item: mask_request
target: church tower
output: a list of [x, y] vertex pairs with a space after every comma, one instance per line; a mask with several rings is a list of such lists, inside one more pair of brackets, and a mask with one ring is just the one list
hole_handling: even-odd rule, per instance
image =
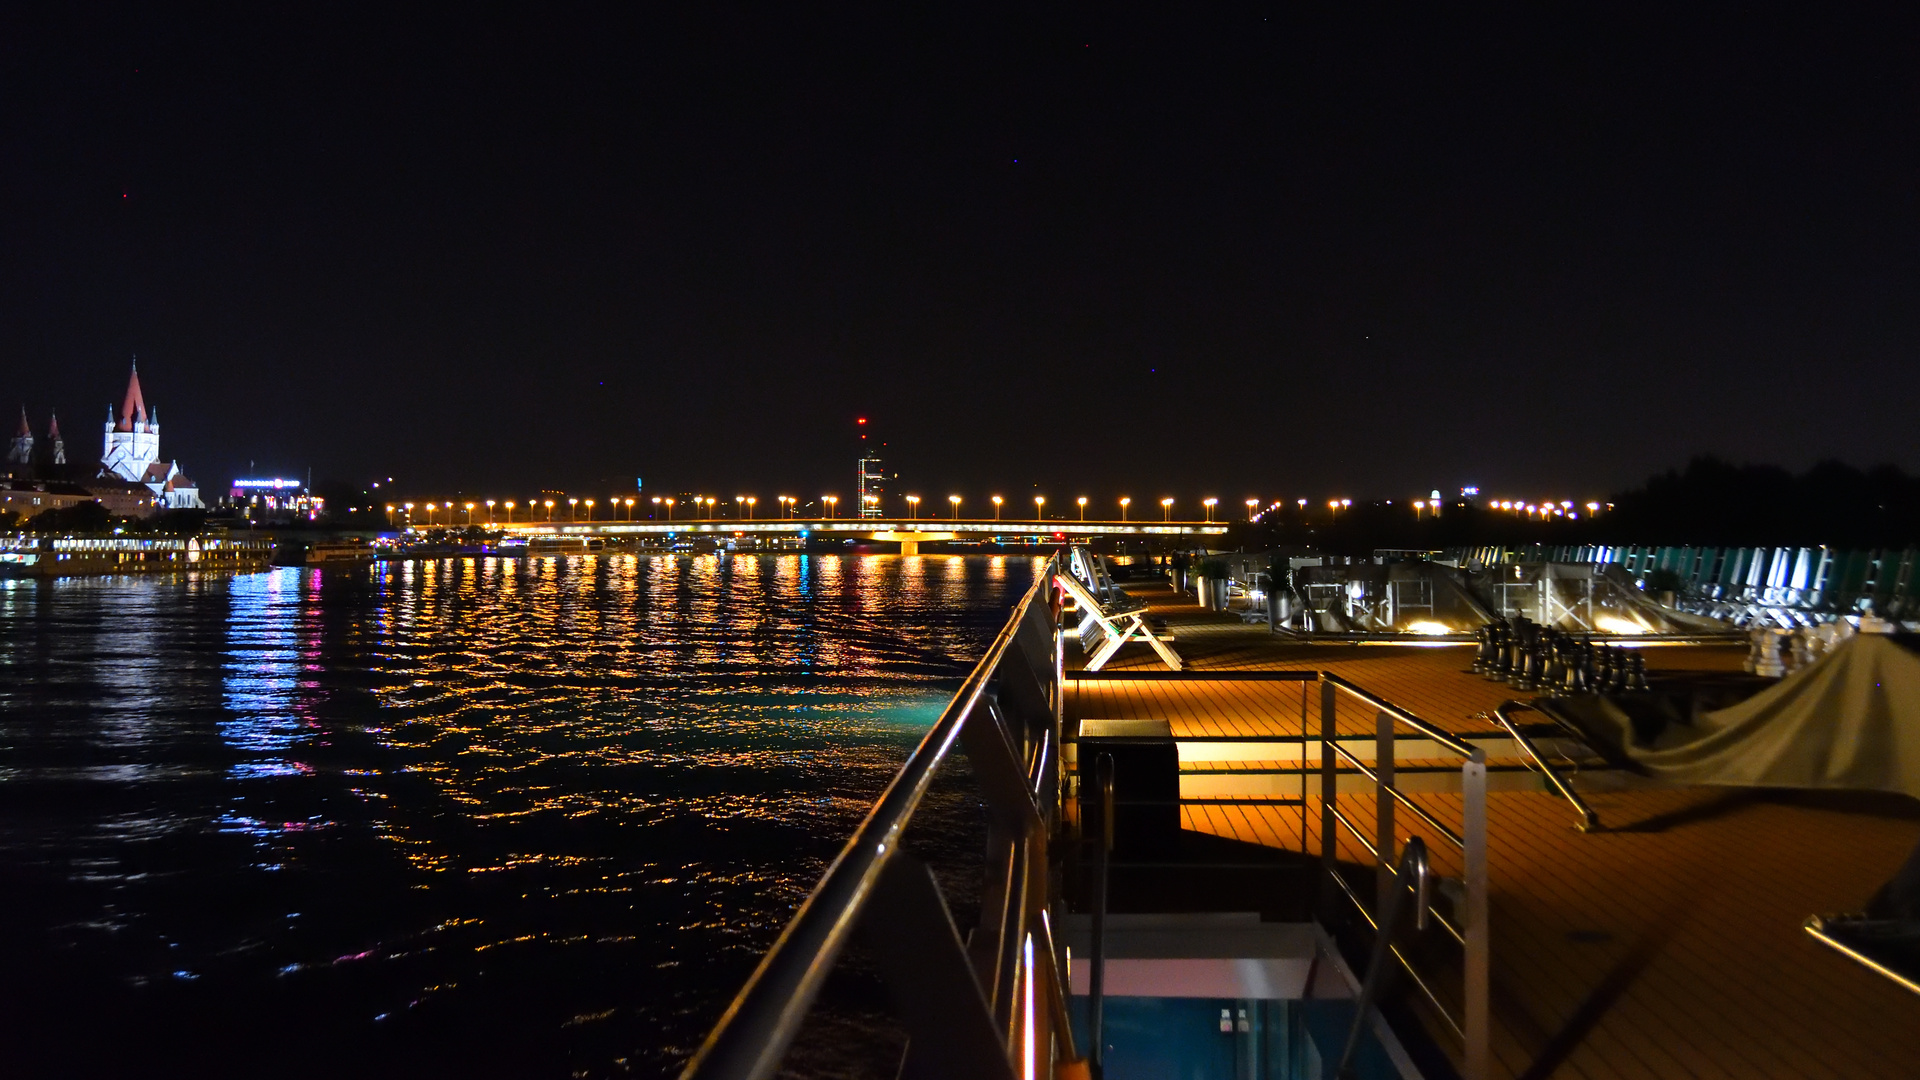
[[67, 465], [67, 459], [63, 440], [58, 427], [57, 413], [50, 414], [50, 425], [47, 437], [51, 445], [51, 465], [58, 467]]
[[145, 480], [151, 466], [158, 461], [158, 428], [157, 415], [150, 415], [142, 397], [136, 362], [117, 419], [111, 406], [105, 427], [102, 460], [102, 476], [108, 475], [132, 482], [141, 482]]
[[9, 465], [25, 468], [31, 466], [35, 440], [32, 435], [24, 406], [22, 406], [19, 425], [16, 434], [12, 440], [7, 459]]

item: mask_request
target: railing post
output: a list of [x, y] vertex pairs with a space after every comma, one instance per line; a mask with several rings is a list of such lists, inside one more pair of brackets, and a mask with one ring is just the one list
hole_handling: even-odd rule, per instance
[[1392, 789], [1395, 779], [1395, 721], [1387, 711], [1377, 711], [1375, 769], [1378, 780], [1376, 787], [1376, 842], [1378, 853], [1376, 872], [1378, 909], [1384, 911], [1387, 900], [1398, 883], [1393, 864], [1397, 846], [1395, 835], [1395, 801]]
[[1334, 749], [1336, 738], [1336, 686], [1322, 677], [1321, 684], [1321, 766], [1320, 786], [1321, 808], [1321, 854], [1324, 867], [1330, 874], [1337, 871], [1337, 841], [1334, 797], [1337, 791], [1336, 756]]
[[1110, 754], [1101, 752], [1095, 760], [1095, 776], [1102, 809], [1101, 832], [1095, 839], [1094, 892], [1092, 911], [1089, 1005], [1089, 1057], [1096, 1077], [1101, 1074], [1104, 1052], [1104, 1022], [1105, 924], [1108, 902], [1110, 852], [1114, 835], [1113, 761]]
[[1485, 750], [1477, 748], [1462, 767], [1465, 910], [1463, 931], [1464, 943], [1464, 1061], [1463, 1080], [1488, 1080], [1490, 1065], [1490, 1014], [1489, 1010], [1490, 938], [1488, 895], [1486, 775]]

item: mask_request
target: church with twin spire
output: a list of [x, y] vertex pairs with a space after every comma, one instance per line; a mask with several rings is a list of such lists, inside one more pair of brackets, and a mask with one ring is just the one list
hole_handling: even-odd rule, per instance
[[136, 363], [119, 410], [109, 404], [98, 473], [92, 481], [80, 481], [78, 485], [61, 482], [68, 461], [56, 416], [50, 420], [44, 449], [35, 437], [23, 406], [17, 432], [10, 444], [6, 460], [9, 491], [27, 482], [40, 497], [28, 498], [26, 494], [5, 500], [9, 505], [18, 502], [28, 509], [62, 505], [94, 497], [115, 513], [145, 515], [164, 509], [203, 508], [196, 483], [182, 472], [177, 462], [160, 458], [158, 411], [149, 407], [144, 400]]

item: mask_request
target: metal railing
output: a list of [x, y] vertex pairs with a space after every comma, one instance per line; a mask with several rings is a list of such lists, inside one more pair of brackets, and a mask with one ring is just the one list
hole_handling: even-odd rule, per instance
[[[1406, 915], [1411, 915], [1416, 929], [1424, 931], [1429, 925], [1430, 907], [1430, 870], [1424, 840], [1414, 836], [1407, 843], [1396, 871], [1395, 886], [1387, 898], [1379, 920], [1374, 947], [1361, 986], [1352, 1023], [1335, 1070], [1337, 1080], [1348, 1080], [1369, 1019], [1368, 1012], [1377, 1002], [1390, 972], [1389, 958], [1393, 937], [1398, 932]], [[1408, 908], [1404, 900], [1410, 890], [1414, 898], [1413, 906]]]
[[[1459, 1039], [1463, 1049], [1463, 1080], [1486, 1080], [1490, 1066], [1490, 937], [1488, 921], [1486, 813], [1487, 773], [1485, 752], [1331, 673], [1317, 673], [1321, 687], [1321, 818], [1319, 836], [1325, 875], [1344, 893], [1380, 938], [1391, 938], [1391, 929], [1374, 911], [1386, 912], [1401, 884], [1393, 859], [1398, 846], [1395, 827], [1396, 807], [1406, 808], [1461, 853], [1463, 869], [1459, 902], [1450, 919], [1428, 903], [1422, 907], [1462, 948], [1462, 996], [1459, 1016], [1450, 1011], [1401, 949], [1388, 941], [1387, 949], [1411, 978], [1411, 982]], [[1408, 726], [1461, 759], [1462, 827], [1457, 833], [1395, 786], [1396, 725]], [[1335, 704], [1343, 693], [1376, 710], [1376, 749], [1373, 769], [1339, 743]], [[1377, 795], [1373, 838], [1337, 806], [1339, 760], [1372, 781]], [[1377, 902], [1371, 909], [1339, 871], [1338, 828], [1345, 827], [1374, 860]]]
[[[682, 1080], [760, 1080], [777, 1070], [841, 952], [857, 933], [870, 950], [910, 1041], [902, 1075], [979, 1078], [1052, 1075], [1056, 1064], [1077, 1060], [1066, 1014], [1067, 975], [1049, 923], [1049, 840], [1060, 804], [1064, 664], [1053, 590], [1059, 559], [1048, 560], [1002, 630], [761, 962], [682, 1073]], [[1320, 851], [1325, 870], [1377, 933], [1383, 922], [1339, 872], [1337, 832], [1344, 826], [1374, 858], [1381, 911], [1404, 886], [1394, 864], [1396, 808], [1403, 808], [1462, 853], [1464, 874], [1451, 918], [1422, 897], [1417, 919], [1436, 922], [1463, 948], [1463, 999], [1457, 1019], [1385, 932], [1386, 949], [1462, 1042], [1465, 1080], [1485, 1080], [1489, 1063], [1486, 771], [1485, 751], [1330, 672], [1277, 671], [1242, 674], [1280, 681], [1316, 682], [1322, 687], [1319, 732], [1311, 734], [1303, 704], [1300, 739], [1319, 743]], [[978, 928], [963, 938], [929, 867], [901, 849], [903, 838], [933, 779], [956, 747], [963, 748], [988, 812], [988, 846]], [[1421, 744], [1462, 758], [1463, 816], [1457, 832], [1394, 785], [1397, 726], [1418, 732]], [[1374, 710], [1377, 720], [1373, 768], [1340, 744], [1335, 707], [1342, 694]], [[1376, 790], [1376, 822], [1372, 838], [1336, 804], [1343, 767], [1366, 777]], [[1304, 815], [1309, 773], [1303, 760], [1300, 803]], [[1170, 682], [1208, 677], [1154, 672]]]
[[[1464, 1080], [1482, 1080], [1489, 1075], [1490, 1004], [1489, 999], [1490, 947], [1487, 874], [1487, 754], [1461, 735], [1447, 731], [1333, 673], [1308, 669], [1205, 672], [1105, 672], [1074, 675], [1076, 680], [1195, 682], [1240, 681], [1317, 683], [1321, 688], [1318, 730], [1314, 730], [1303, 700], [1298, 738], [1303, 745], [1299, 799], [1233, 799], [1227, 801], [1300, 806], [1302, 847], [1310, 847], [1308, 820], [1310, 796], [1319, 796], [1319, 851], [1325, 873], [1377, 933], [1380, 923], [1374, 911], [1385, 907], [1399, 879], [1392, 861], [1401, 844], [1396, 836], [1396, 811], [1410, 813], [1440, 840], [1460, 852], [1463, 872], [1451, 917], [1427, 904], [1428, 914], [1462, 950], [1462, 993], [1460, 1007], [1451, 1011], [1399, 947], [1390, 947], [1390, 954], [1411, 977], [1411, 982], [1461, 1042]], [[1421, 757], [1440, 754], [1460, 758], [1461, 826], [1457, 831], [1394, 783], [1401, 726], [1414, 732]], [[1376, 901], [1369, 905], [1339, 871], [1338, 834], [1344, 827], [1372, 859], [1376, 873]], [[1356, 738], [1338, 733], [1336, 705], [1343, 695], [1375, 712], [1373, 767], [1345, 745]], [[1372, 834], [1338, 805], [1343, 770], [1366, 779], [1377, 796]], [[1199, 736], [1178, 739], [1181, 743], [1278, 742], [1286, 738], [1277, 734], [1252, 736]], [[1318, 778], [1307, 766], [1305, 749], [1318, 743]], [[1317, 792], [1308, 782], [1317, 778]]]
[[[777, 1069], [842, 950], [857, 933], [870, 949], [909, 1039], [907, 1076], [977, 1078], [1052, 1075], [1055, 1060], [1073, 1057], [1063, 970], [1046, 914], [1048, 883], [1047, 841], [1057, 809], [1060, 772], [1060, 656], [1056, 613], [1050, 600], [1058, 556], [1047, 561], [999, 634], [761, 962], [682, 1073], [682, 1080], [759, 1080]], [[957, 746], [964, 750], [990, 817], [979, 927], [963, 939], [929, 867], [901, 850], [903, 837], [936, 774]]]
[[1510, 700], [1496, 707], [1493, 715], [1523, 752], [1539, 770], [1554, 790], [1572, 805], [1580, 816], [1579, 830], [1583, 832], [1593, 831], [1599, 827], [1598, 815], [1573, 788], [1551, 766], [1530, 739], [1520, 731], [1510, 713], [1524, 709], [1540, 712], [1535, 706], [1525, 702]]

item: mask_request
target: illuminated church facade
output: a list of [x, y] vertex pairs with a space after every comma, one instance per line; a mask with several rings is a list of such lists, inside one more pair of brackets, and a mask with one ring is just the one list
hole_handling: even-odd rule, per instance
[[176, 461], [162, 461], [159, 451], [159, 425], [156, 410], [150, 410], [144, 401], [136, 365], [130, 376], [128, 387], [117, 416], [112, 406], [108, 408], [99, 478], [144, 486], [152, 492], [157, 506], [164, 509], [202, 508], [197, 485], [182, 472]]

